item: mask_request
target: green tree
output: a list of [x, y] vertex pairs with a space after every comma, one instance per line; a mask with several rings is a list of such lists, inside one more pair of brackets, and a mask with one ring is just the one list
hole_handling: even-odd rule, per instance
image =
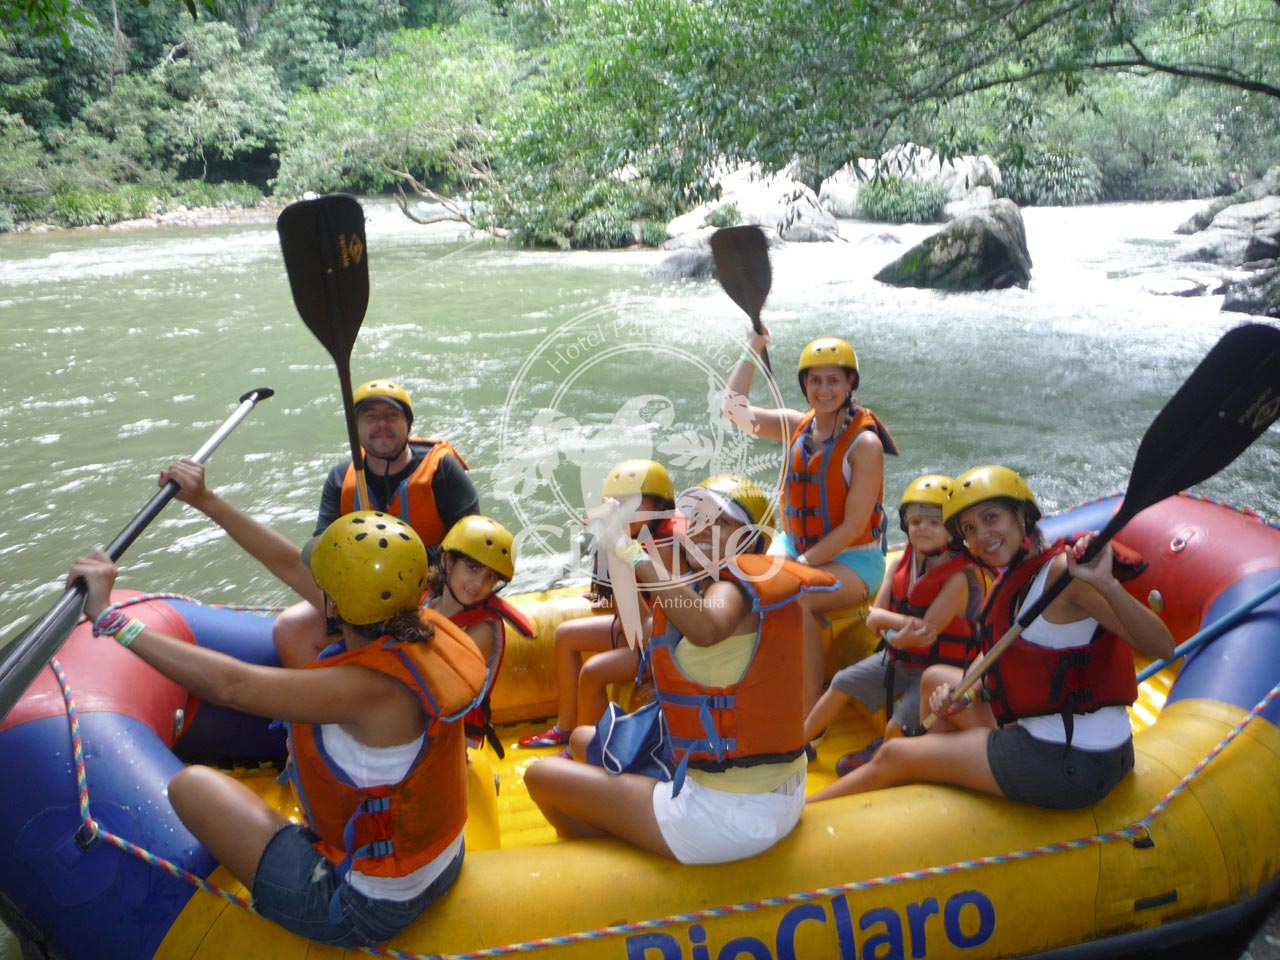
[[397, 184], [415, 185], [434, 199], [445, 200], [431, 190], [434, 185], [468, 189], [490, 181], [490, 137], [495, 115], [509, 106], [517, 60], [514, 50], [482, 25], [465, 23], [451, 28], [406, 31], [395, 38], [389, 53], [358, 62], [348, 78], [324, 89], [294, 97], [281, 133], [280, 168], [275, 189], [286, 194], [346, 188], [378, 190]]
[[284, 116], [284, 104], [278, 80], [271, 66], [258, 53], [242, 51], [235, 29], [227, 23], [209, 22], [184, 24], [182, 39], [153, 71], [154, 78], [174, 100], [160, 124], [165, 144], [174, 158], [199, 165], [200, 179], [206, 178], [211, 157], [225, 160], [273, 146], [275, 132]]

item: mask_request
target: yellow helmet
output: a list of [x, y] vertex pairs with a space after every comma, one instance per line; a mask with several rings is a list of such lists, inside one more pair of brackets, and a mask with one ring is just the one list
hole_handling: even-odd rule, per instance
[[944, 508], [953, 483], [952, 478], [944, 475], [932, 474], [918, 477], [907, 486], [900, 500], [899, 507], [900, 527], [905, 534], [907, 530], [905, 511], [909, 504], [926, 504]]
[[853, 389], [857, 388], [860, 376], [857, 356], [853, 346], [843, 339], [833, 337], [822, 337], [812, 341], [803, 348], [798, 363], [797, 372], [802, 394], [807, 395], [805, 388], [805, 372], [812, 368], [832, 365], [840, 367], [852, 372], [855, 376]]
[[478, 515], [469, 515], [460, 519], [450, 528], [441, 545], [443, 550], [459, 553], [490, 568], [506, 581], [510, 581], [514, 576], [515, 548], [513, 535], [502, 525], [490, 518]]
[[426, 550], [418, 534], [398, 517], [375, 511], [357, 511], [338, 518], [312, 543], [307, 560], [316, 584], [333, 600], [342, 619], [350, 624], [358, 626], [383, 622], [400, 610], [416, 608], [426, 587], [427, 563]]
[[411, 400], [407, 392], [400, 385], [393, 381], [385, 379], [374, 379], [361, 384], [354, 392], [354, 407], [357, 411], [359, 407], [365, 400], [374, 399], [381, 399], [392, 403], [400, 408], [404, 413], [410, 425], [413, 421], [413, 412]]
[[753, 525], [761, 525], [770, 511], [770, 500], [766, 493], [753, 481], [746, 477], [731, 475], [722, 475], [712, 477], [700, 482], [697, 486], [711, 491], [729, 499], [744, 510]]
[[642, 459], [629, 459], [616, 464], [609, 473], [604, 482], [602, 496], [609, 497], [618, 497], [638, 494], [642, 496], [653, 496], [668, 502], [673, 501], [675, 496], [673, 481], [667, 469], [655, 461]]
[[943, 521], [953, 535], [959, 536], [953, 525], [960, 513], [977, 504], [994, 499], [1009, 499], [1026, 504], [1026, 522], [1029, 527], [1041, 518], [1041, 512], [1028, 485], [1018, 473], [1004, 466], [987, 465], [971, 469], [956, 477], [952, 482], [950, 492], [943, 506]]

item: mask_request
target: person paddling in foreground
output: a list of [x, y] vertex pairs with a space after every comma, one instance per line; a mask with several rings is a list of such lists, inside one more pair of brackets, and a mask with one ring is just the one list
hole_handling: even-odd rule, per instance
[[500, 760], [506, 755], [492, 723], [490, 697], [499, 673], [505, 651], [505, 620], [527, 637], [533, 637], [533, 626], [520, 611], [497, 594], [514, 577], [516, 557], [514, 537], [508, 529], [493, 519], [479, 515], [469, 515], [456, 522], [442, 541], [439, 561], [429, 567], [428, 582], [431, 594], [426, 605], [464, 629], [486, 659], [486, 676], [481, 702], [464, 718], [468, 747], [479, 748], [486, 739]]
[[[639, 583], [657, 586], [650, 652], [655, 693], [669, 737], [666, 754], [676, 772], [671, 782], [633, 773], [611, 773], [602, 768], [560, 757], [544, 758], [530, 765], [524, 777], [531, 796], [560, 835], [569, 838], [614, 835], [648, 851], [686, 863], [722, 863], [764, 852], [792, 831], [803, 809], [805, 776], [800, 660], [792, 635], [803, 612], [795, 600], [809, 589], [832, 589], [833, 577], [776, 557], [764, 557], [760, 522], [770, 507], [765, 492], [744, 477], [716, 477], [680, 494], [676, 509], [688, 519], [687, 536], [679, 539], [671, 573], [657, 570], [653, 558], [632, 539], [618, 543], [617, 554], [633, 565]], [[617, 502], [608, 500], [598, 511], [618, 510]]]
[[[943, 506], [953, 483], [950, 477], [931, 473], [914, 479], [906, 488], [899, 503], [899, 525], [909, 541], [890, 574], [883, 581], [866, 619], [867, 627], [884, 637], [879, 649], [870, 656], [838, 671], [806, 720], [805, 737], [811, 741], [822, 733], [851, 699], [873, 714], [884, 708], [889, 714], [883, 738], [917, 730], [920, 713], [920, 679], [925, 668], [932, 663], [948, 663], [965, 668], [977, 652], [977, 616], [982, 603], [985, 584], [972, 560], [951, 544], [943, 519]], [[868, 747], [841, 757], [835, 765], [840, 777], [868, 760], [884, 739], [876, 738]]]
[[[594, 616], [565, 621], [556, 627], [554, 641], [558, 712], [556, 720], [546, 731], [519, 739], [520, 748], [566, 746], [580, 716], [594, 723], [608, 707], [608, 685], [635, 679], [640, 662], [639, 654], [623, 641], [620, 618], [615, 612], [607, 616]], [[603, 485], [602, 498], [640, 498], [637, 513], [628, 522], [628, 534], [652, 550], [671, 539], [670, 513], [674, 505], [674, 484], [667, 469], [653, 460], [632, 459], [619, 462], [611, 469]], [[648, 633], [652, 616], [651, 605], [646, 601], [642, 606], [644, 633]]]
[[806, 714], [815, 707], [822, 689], [824, 659], [818, 615], [863, 603], [879, 586], [885, 572], [884, 455], [897, 455], [898, 448], [880, 418], [854, 400], [860, 377], [856, 353], [848, 342], [831, 336], [812, 341], [802, 350], [798, 364], [799, 385], [810, 407], [808, 412], [787, 408], [767, 409], [750, 404], [748, 396], [757, 358], [769, 344], [769, 331], [762, 327], [762, 333], [748, 333], [748, 347], [729, 375], [722, 403], [722, 415], [748, 434], [788, 445], [787, 468], [781, 496], [783, 534], [773, 543], [774, 552], [834, 575], [841, 585], [835, 592], [805, 594], [800, 601], [809, 615], [803, 620], [804, 706]]
[[[312, 544], [310, 568], [329, 615], [337, 621], [346, 649], [302, 669], [267, 667], [247, 663], [142, 626], [109, 602], [117, 568], [102, 550], [75, 561], [68, 582], [82, 577], [89, 588], [85, 608], [97, 635], [113, 637], [163, 674], [207, 702], [290, 723], [291, 778], [308, 826], [293, 825], [240, 781], [209, 767], [190, 766], [169, 783], [168, 795], [182, 823], [252, 894], [254, 910], [289, 930], [322, 944], [346, 947], [372, 946], [396, 936], [452, 885], [462, 865], [467, 793], [461, 714], [474, 704], [484, 679], [484, 660], [466, 634], [435, 612], [417, 608], [428, 573], [425, 548], [414, 530], [390, 515], [364, 511], [339, 518]], [[380, 803], [379, 812], [367, 812], [371, 800]]]
[[1108, 543], [1089, 565], [1078, 563], [1091, 537], [1046, 545], [1037, 526], [1041, 512], [1022, 476], [1002, 466], [982, 466], [957, 476], [944, 507], [944, 521], [956, 542], [962, 539], [978, 562], [1001, 573], [989, 590], [982, 613], [984, 654], [1013, 625], [1019, 610], [1036, 601], [1051, 578], [1068, 571], [1073, 581], [985, 673], [981, 697], [968, 695], [951, 704], [951, 692], [963, 676], [958, 666], [929, 666], [921, 683], [923, 701], [939, 719], [926, 735], [888, 740], [866, 764], [810, 798], [810, 802], [912, 782], [953, 784], [1045, 808], [1074, 809], [1090, 806], [1105, 797], [1133, 768], [1134, 754], [1127, 708], [1137, 697], [1133, 650], [1156, 659], [1173, 655], [1174, 639], [1159, 617], [1123, 589], [1113, 572], [1113, 549]]

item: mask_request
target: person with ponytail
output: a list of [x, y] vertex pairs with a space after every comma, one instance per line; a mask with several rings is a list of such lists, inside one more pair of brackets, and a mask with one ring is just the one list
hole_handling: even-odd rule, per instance
[[[251, 664], [146, 627], [109, 603], [118, 568], [101, 549], [75, 561], [68, 582], [82, 578], [88, 588], [85, 609], [103, 643], [115, 639], [161, 673], [205, 701], [289, 724], [290, 777], [307, 823], [293, 824], [236, 778], [207, 766], [191, 765], [174, 776], [167, 791], [176, 813], [197, 840], [251, 892], [255, 911], [289, 930], [322, 944], [348, 948], [372, 947], [397, 935], [453, 884], [462, 866], [467, 787], [462, 716], [476, 701], [485, 677], [484, 659], [465, 633], [435, 612], [418, 607], [426, 584], [427, 554], [419, 536], [398, 518], [372, 511], [353, 512], [335, 521], [309, 545], [306, 557], [273, 532], [237, 512], [229, 522], [241, 537], [257, 543], [256, 557], [277, 551], [280, 563], [309, 570], [315, 595], [341, 640], [303, 669]], [[233, 509], [223, 501], [212, 509], [226, 520]]]
[[1141, 570], [1141, 562], [1118, 544], [1108, 543], [1088, 565], [1080, 562], [1091, 537], [1046, 544], [1038, 527], [1040, 508], [1022, 476], [1003, 466], [981, 466], [956, 477], [943, 509], [943, 520], [957, 545], [961, 541], [976, 561], [998, 575], [987, 594], [980, 617], [983, 657], [1011, 626], [1020, 611], [1040, 598], [1049, 581], [1066, 572], [1073, 580], [987, 670], [981, 682], [952, 704], [952, 692], [965, 674], [959, 666], [937, 665], [927, 668], [921, 682], [922, 710], [939, 718], [925, 735], [887, 740], [870, 761], [810, 798], [810, 803], [911, 782], [952, 784], [1054, 810], [1086, 808], [1104, 798], [1133, 768], [1134, 752], [1127, 708], [1138, 696], [1133, 651], [1158, 659], [1171, 656], [1175, 645], [1168, 629], [1156, 614], [1125, 590], [1118, 578]]
[[861, 375], [854, 347], [837, 337], [823, 337], [809, 343], [801, 352], [797, 368], [800, 388], [809, 410], [752, 406], [748, 396], [757, 358], [769, 344], [769, 331], [759, 332], [748, 333], [748, 348], [730, 373], [722, 403], [722, 414], [739, 428], [757, 437], [787, 445], [786, 468], [781, 494], [781, 532], [772, 549], [787, 558], [834, 575], [840, 583], [836, 592], [807, 594], [801, 601], [809, 616], [803, 620], [804, 706], [806, 714], [815, 706], [822, 691], [824, 656], [818, 619], [822, 614], [861, 604], [878, 589], [885, 573], [884, 456], [898, 454], [897, 446], [879, 417], [854, 399]]

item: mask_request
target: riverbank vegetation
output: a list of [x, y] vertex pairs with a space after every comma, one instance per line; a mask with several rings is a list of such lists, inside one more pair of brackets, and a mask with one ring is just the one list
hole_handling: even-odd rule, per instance
[[[35, 221], [72, 226], [145, 216], [178, 205], [251, 204], [264, 193], [288, 198], [309, 191], [401, 192], [407, 213], [422, 220], [456, 219], [527, 244], [601, 247], [659, 240], [666, 219], [715, 194], [714, 169], [750, 160], [814, 186], [849, 162], [910, 140], [946, 155], [986, 152], [1002, 166], [1007, 194], [1023, 205], [1182, 198], [1227, 192], [1274, 164], [1280, 154], [1280, 7], [1272, 0], [1114, 0], [1108, 2], [897, 0], [872, 5], [859, 0], [631, 0], [252, 0], [0, 0], [0, 230]], [[892, 183], [868, 198], [899, 218], [934, 218], [934, 200]]]

